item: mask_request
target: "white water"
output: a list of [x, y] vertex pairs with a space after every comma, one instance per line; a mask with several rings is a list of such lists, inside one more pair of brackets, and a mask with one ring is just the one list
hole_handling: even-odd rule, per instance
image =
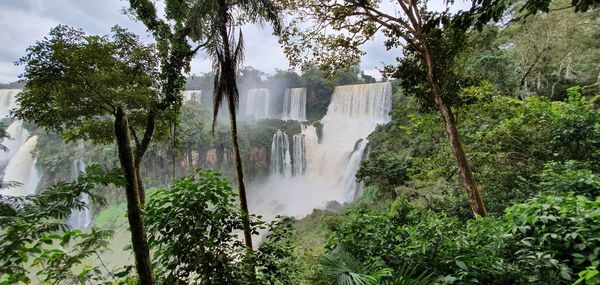
[[8, 152], [0, 153], [0, 169], [6, 167], [10, 160], [15, 156], [19, 149], [25, 142], [29, 136], [29, 132], [23, 127], [23, 123], [19, 120], [15, 120], [6, 130], [6, 132], [10, 137], [10, 139], [5, 139], [1, 142], [4, 146], [8, 148]]
[[186, 90], [184, 91], [183, 92], [183, 101], [184, 103], [194, 101], [200, 104], [201, 104], [202, 93], [201, 90]]
[[[77, 199], [81, 202], [86, 203], [87, 207], [81, 210], [74, 210], [68, 220], [67, 223], [71, 228], [76, 229], [82, 229], [88, 227], [91, 223], [91, 217], [89, 209], [89, 197], [86, 193], [82, 193]], [[72, 176], [71, 174], [73, 180], [76, 180], [80, 175], [85, 173], [85, 166], [84, 162], [80, 159], [73, 160]]]
[[15, 103], [14, 96], [22, 90], [18, 89], [0, 89], [0, 119], [5, 118], [9, 116], [9, 111], [15, 107]]
[[34, 195], [40, 178], [40, 177], [35, 167], [35, 159], [33, 155], [33, 152], [37, 143], [38, 138], [37, 136], [33, 136], [26, 141], [18, 150], [14, 157], [9, 162], [4, 172], [4, 182], [12, 181], [21, 183], [22, 185], [15, 187], [3, 190], [3, 194], [14, 196]]
[[254, 88], [249, 90], [246, 99], [246, 110], [245, 115], [256, 120], [267, 118], [271, 117], [270, 109], [271, 99], [271, 95], [269, 90], [265, 88]]
[[304, 134], [300, 133], [301, 134], [293, 134], [293, 150], [292, 169], [293, 175], [304, 175], [306, 168], [306, 143]]
[[[250, 211], [260, 214], [268, 218], [272, 218], [277, 215], [284, 215], [300, 217], [311, 213], [314, 208], [324, 208], [329, 201], [336, 201], [342, 204], [351, 201], [356, 198], [358, 186], [354, 177], [357, 170], [368, 142], [366, 138], [374, 130], [377, 125], [389, 121], [389, 112], [391, 108], [391, 86], [389, 82], [371, 84], [340, 86], [335, 88], [327, 113], [321, 121], [323, 125], [323, 136], [319, 142], [315, 126], [304, 126], [301, 133], [304, 137], [304, 147], [299, 147], [298, 152], [304, 151], [305, 163], [304, 175], [297, 175], [292, 177], [278, 178], [272, 177], [263, 185], [258, 185], [252, 188], [250, 195]], [[294, 159], [303, 156], [297, 154], [294, 148]], [[304, 162], [293, 161], [292, 165], [297, 165]]]
[[282, 120], [289, 120], [306, 121], [306, 88], [288, 88], [285, 92], [284, 97], [283, 113]]
[[271, 148], [270, 165], [270, 170], [271, 176], [278, 177], [290, 177], [292, 174], [292, 168], [290, 152], [289, 142], [287, 134], [281, 130], [277, 130], [277, 131], [273, 136]]

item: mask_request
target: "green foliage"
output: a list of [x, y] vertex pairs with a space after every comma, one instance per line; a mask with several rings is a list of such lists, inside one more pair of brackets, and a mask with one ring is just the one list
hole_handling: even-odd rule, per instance
[[383, 284], [398, 285], [429, 285], [433, 283], [433, 279], [431, 274], [426, 271], [421, 271], [419, 274], [417, 268], [407, 263], [402, 266], [395, 271], [393, 280]]
[[336, 250], [321, 258], [320, 263], [322, 269], [325, 275], [329, 280], [331, 284], [342, 285], [374, 285], [379, 283], [383, 278], [391, 276], [391, 270], [388, 268], [379, 269], [377, 264], [369, 263], [362, 263], [347, 253], [342, 250]]
[[[31, 283], [30, 278], [34, 275], [47, 282], [84, 282], [88, 280], [99, 281], [102, 276], [99, 268], [81, 265], [84, 259], [98, 254], [106, 249], [107, 241], [112, 235], [112, 231], [96, 230], [86, 233], [77, 230], [71, 231], [61, 221], [69, 217], [72, 211], [80, 210], [88, 206], [77, 198], [83, 193], [87, 193], [93, 203], [102, 204], [104, 200], [97, 192], [99, 187], [110, 184], [123, 185], [123, 179], [119, 169], [110, 171], [105, 171], [97, 165], [91, 165], [86, 169], [86, 173], [73, 182], [60, 182], [37, 195], [21, 197], [0, 196], [0, 264], [0, 284], [11, 284], [20, 282]], [[38, 267], [42, 270], [29, 275], [29, 269]]]
[[565, 194], [571, 192], [577, 195], [583, 195], [591, 199], [600, 195], [600, 175], [586, 168], [575, 161], [565, 161], [564, 163], [552, 162], [546, 163], [543, 170], [540, 175], [541, 183], [540, 182], [541, 191], [558, 195]]
[[[545, 96], [554, 100], [562, 100], [566, 98], [568, 87], [575, 85], [588, 85], [597, 82], [599, 69], [595, 64], [600, 57], [597, 47], [598, 43], [598, 32], [594, 27], [600, 23], [598, 19], [599, 10], [584, 13], [576, 13], [571, 9], [564, 9], [572, 4], [577, 5], [576, 1], [561, 0], [557, 1], [539, 1], [535, 0], [518, 2], [500, 1], [489, 6], [502, 6], [499, 13], [505, 13], [505, 17], [513, 18], [510, 25], [503, 28], [493, 25], [481, 26], [481, 30], [468, 33], [471, 41], [469, 50], [463, 60], [469, 75], [480, 80], [486, 80], [491, 82], [506, 95], [524, 98], [533, 95]], [[520, 18], [528, 14], [522, 10], [530, 10], [530, 5], [545, 2], [546, 8], [543, 12], [550, 8], [550, 13], [535, 13], [525, 19]]]
[[388, 153], [378, 152], [369, 154], [369, 159], [362, 162], [359, 170], [357, 171], [356, 176], [357, 180], [363, 182], [367, 185], [375, 185], [380, 189], [390, 191], [406, 182], [408, 179], [407, 168], [410, 166], [404, 165], [405, 161], [403, 161], [396, 156]]
[[[2, 142], [7, 139], [14, 139], [10, 137], [6, 131], [6, 125], [2, 122], [0, 122], [0, 142]], [[0, 151], [4, 152], [8, 151], [7, 147], [3, 144], [0, 143]]]
[[165, 283], [173, 284], [186, 283], [190, 277], [197, 283], [224, 284], [234, 282], [241, 277], [234, 261], [241, 255], [244, 249], [233, 232], [241, 230], [241, 215], [235, 206], [234, 193], [226, 180], [221, 179], [217, 173], [209, 171], [205, 173], [197, 172], [194, 177], [190, 176], [177, 180], [172, 189], [164, 189], [158, 190], [149, 201], [146, 207], [146, 221], [150, 247], [154, 249], [157, 274]]
[[[178, 179], [171, 189], [159, 189], [150, 198], [146, 207], [146, 221], [150, 245], [154, 251], [154, 260], [156, 264], [157, 276], [162, 282], [170, 284], [188, 284], [188, 282], [203, 284], [256, 284], [248, 280], [249, 276], [248, 270], [255, 265], [257, 270], [257, 281], [266, 284], [288, 284], [286, 280], [291, 280], [294, 269], [292, 255], [293, 248], [289, 240], [292, 232], [290, 219], [284, 219], [271, 223], [268, 233], [261, 245], [253, 256], [248, 256], [243, 243], [238, 237], [238, 232], [242, 230], [242, 214], [236, 205], [235, 195], [228, 181], [221, 178], [219, 174], [213, 171], [202, 172], [197, 170], [193, 175]], [[264, 229], [264, 223], [251, 216], [252, 233], [257, 235], [259, 229]]]
[[[597, 191], [594, 185], [600, 162], [600, 112], [589, 107], [589, 101], [580, 95], [568, 102], [555, 102], [536, 97], [520, 100], [494, 95], [486, 84], [480, 87], [472, 87], [462, 92], [474, 98], [481, 97], [455, 111], [464, 146], [468, 151], [474, 174], [481, 186], [488, 210], [497, 216], [507, 207], [516, 202], [524, 201], [540, 192], [559, 190], [560, 183], [579, 184], [581, 188], [572, 188], [568, 190], [593, 197]], [[375, 173], [376, 167], [388, 167], [379, 157], [393, 157], [407, 167], [408, 180], [404, 186], [396, 187], [396, 191], [410, 194], [435, 209], [450, 212], [460, 217], [466, 217], [470, 215], [460, 188], [460, 182], [449, 144], [444, 138], [443, 122], [436, 115], [422, 111], [414, 99], [395, 95], [391, 123], [378, 129], [369, 138], [373, 155], [366, 160], [358, 174], [362, 177], [371, 166], [370, 173]], [[366, 185], [382, 185], [385, 179], [366, 183]], [[538, 186], [542, 180], [554, 185]], [[574, 171], [567, 171], [569, 167]]]
[[295, 245], [292, 240], [294, 233], [293, 219], [286, 217], [280, 218], [270, 223], [268, 227], [269, 231], [264, 237], [254, 257], [254, 262], [257, 273], [257, 282], [261, 284], [271, 284], [276, 285], [293, 284], [297, 279], [298, 264], [294, 256]]
[[112, 124], [109, 115], [113, 113], [116, 106], [123, 106], [129, 109], [131, 126], [139, 128], [145, 125], [149, 109], [156, 105], [160, 99], [156, 91], [158, 79], [158, 56], [154, 46], [142, 44], [136, 36], [119, 27], [113, 28], [113, 37], [85, 35], [82, 31], [62, 25], [51, 30], [48, 38], [38, 42], [28, 49], [28, 54], [19, 60], [19, 64], [26, 65], [23, 76], [27, 79], [25, 89], [17, 95], [18, 108], [14, 113], [16, 117], [30, 121], [43, 128], [60, 133], [68, 140], [84, 139], [104, 143], [112, 143]]
[[[472, 98], [460, 96], [460, 90], [464, 87], [475, 84], [474, 79], [465, 75], [464, 66], [460, 64], [459, 60], [467, 45], [467, 35], [460, 29], [449, 27], [444, 29], [436, 28], [434, 24], [426, 23], [432, 26], [425, 29], [423, 37], [427, 37], [427, 42], [431, 51], [432, 60], [435, 64], [434, 75], [437, 80], [442, 93], [441, 95], [448, 106], [459, 106], [469, 103]], [[421, 47], [415, 44], [406, 46], [403, 50], [403, 57], [398, 59], [398, 66], [386, 66], [385, 71], [386, 75], [392, 78], [402, 79], [401, 84], [406, 96], [415, 96], [422, 105], [423, 108], [431, 110], [435, 108], [436, 104], [432, 95], [431, 87], [428, 80], [427, 73], [427, 66], [423, 60]], [[433, 14], [423, 21], [436, 22]]]
[[525, 204], [520, 204], [510, 207], [506, 212], [506, 217], [511, 220], [514, 226], [510, 233], [515, 249], [515, 258], [529, 270], [529, 274], [537, 274], [528, 278], [530, 282], [538, 281], [546, 281], [550, 279], [574, 281], [578, 272], [587, 270], [589, 266], [596, 267], [600, 266], [600, 237], [598, 233], [600, 229], [600, 199], [592, 200], [581, 196], [551, 197], [534, 199]]
[[402, 270], [406, 264], [413, 264], [418, 272], [429, 270], [442, 283], [465, 284], [565, 284], [576, 281], [579, 276], [589, 276], [591, 281], [594, 276], [594, 268], [599, 266], [600, 239], [597, 235], [600, 225], [599, 199], [591, 200], [584, 197], [551, 197], [535, 198], [508, 208], [505, 215], [500, 218], [489, 217], [463, 222], [443, 214], [438, 214], [416, 207], [404, 198], [398, 198], [388, 213], [381, 214], [369, 212], [347, 213], [348, 217], [336, 228], [327, 245], [329, 249], [342, 248], [357, 259], [357, 263], [380, 264], [380, 268], [388, 267], [397, 272]]

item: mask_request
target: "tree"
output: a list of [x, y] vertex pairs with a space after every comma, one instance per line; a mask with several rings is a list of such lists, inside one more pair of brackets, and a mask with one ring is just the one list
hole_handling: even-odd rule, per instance
[[213, 134], [219, 109], [224, 101], [227, 101], [231, 131], [233, 151], [241, 211], [244, 215], [243, 226], [246, 247], [250, 252], [252, 248], [252, 240], [243, 171], [238, 139], [236, 112], [239, 99], [239, 91], [237, 85], [237, 75], [243, 59], [243, 39], [241, 29], [236, 40], [234, 32], [237, 27], [247, 22], [261, 22], [265, 20], [273, 23], [277, 31], [279, 27], [278, 7], [268, 0], [256, 1], [215, 0], [201, 2], [193, 11], [194, 17], [206, 20], [201, 22], [196, 22], [193, 29], [196, 38], [206, 37], [210, 40], [206, 44], [205, 50], [213, 59], [213, 72], [215, 73], [213, 95]]
[[[299, 11], [291, 22], [289, 28], [282, 30], [280, 37], [289, 60], [294, 64], [308, 64], [309, 60], [301, 56], [308, 50], [310, 56], [328, 70], [357, 63], [363, 53], [359, 48], [362, 44], [371, 39], [380, 31], [387, 37], [386, 48], [401, 46], [416, 51], [414, 61], [421, 71], [426, 84], [422, 86], [444, 118], [445, 128], [465, 188], [469, 197], [468, 201], [474, 214], [478, 216], [485, 216], [487, 213], [478, 187], [469, 165], [468, 159], [463, 148], [449, 100], [457, 95], [443, 89], [441, 85], [445, 71], [442, 66], [438, 66], [436, 55], [432, 52], [432, 42], [439, 34], [445, 13], [440, 14], [427, 11], [426, 3], [417, 0], [389, 1], [400, 12], [400, 16], [387, 13], [380, 2], [352, 0], [337, 1], [322, 0], [292, 1], [286, 2], [288, 8], [293, 11]], [[301, 23], [314, 22], [309, 28]], [[337, 32], [326, 32], [326, 28], [332, 29]]]
[[[172, 284], [291, 284], [294, 277], [293, 255], [294, 247], [291, 241], [293, 235], [292, 220], [288, 218], [279, 219], [271, 223], [261, 245], [256, 252], [243, 251], [245, 247], [237, 232], [243, 229], [244, 214], [236, 205], [236, 195], [229, 182], [214, 171], [195, 171], [189, 175], [176, 180], [171, 189], [158, 189], [149, 200], [148, 211], [146, 216], [151, 246], [154, 250], [160, 283]], [[251, 224], [252, 232], [257, 234], [258, 230], [266, 228], [263, 222], [253, 216]], [[258, 279], [244, 277], [254, 274], [255, 266]], [[173, 224], [173, 217], [177, 218], [179, 222]]]
[[119, 27], [113, 28], [113, 36], [87, 36], [81, 31], [65, 26], [59, 26], [51, 30], [49, 36], [28, 49], [28, 54], [18, 61], [24, 66], [25, 90], [17, 95], [19, 106], [14, 112], [16, 117], [30, 121], [45, 129], [59, 133], [67, 140], [85, 139], [98, 143], [112, 143], [114, 138], [118, 150], [120, 163], [126, 179], [125, 189], [128, 207], [128, 218], [132, 234], [132, 242], [136, 260], [136, 267], [141, 284], [154, 284], [141, 207], [145, 199], [140, 164], [155, 134], [164, 134], [169, 122], [174, 119], [181, 103], [180, 92], [183, 85], [182, 70], [188, 66], [193, 53], [186, 42], [188, 53], [184, 56], [173, 56], [169, 48], [141, 44], [136, 36]]
[[522, 98], [532, 94], [546, 96], [554, 100], [564, 100], [567, 88], [574, 85], [588, 85], [597, 81], [600, 68], [596, 63], [599, 59], [597, 27], [600, 23], [600, 10], [595, 10], [584, 13], [577, 13], [570, 9], [565, 9], [570, 3], [566, 0], [552, 2], [548, 8], [550, 12], [527, 16], [529, 12], [519, 8], [523, 3], [518, 2], [507, 9], [512, 19], [506, 27], [501, 28], [494, 25], [486, 25], [479, 31], [471, 32], [475, 47], [470, 58], [474, 75], [494, 83], [502, 89]]
[[124, 183], [120, 169], [106, 171], [97, 165], [92, 165], [87, 168], [86, 174], [79, 177], [73, 182], [60, 182], [47, 189], [39, 194], [22, 197], [15, 197], [0, 195], [0, 268], [0, 283], [4, 284], [31, 283], [30, 276], [31, 269], [40, 267], [44, 269], [34, 274], [48, 284], [85, 283], [92, 280], [99, 282], [101, 277], [99, 269], [85, 266], [78, 268], [85, 259], [99, 257], [98, 254], [106, 250], [107, 244], [106, 240], [112, 237], [112, 231], [92, 229], [89, 233], [84, 233], [78, 230], [69, 230], [68, 226], [60, 221], [69, 217], [74, 210], [80, 210], [89, 206], [77, 198], [83, 193], [88, 194], [91, 200], [98, 204], [103, 205], [105, 201], [98, 193], [99, 186], [106, 186], [112, 184], [122, 186]]
[[[150, 243], [155, 253], [155, 259], [161, 282], [167, 284], [187, 284], [191, 280], [201, 284], [237, 284], [239, 280], [243, 279], [237, 260], [242, 258], [236, 254], [243, 253], [243, 245], [238, 239], [235, 231], [242, 230], [242, 215], [235, 205], [234, 199], [235, 195], [228, 182], [220, 177], [217, 172], [197, 172], [192, 176], [188, 176], [178, 179], [170, 189], [159, 189], [149, 201], [148, 210], [146, 217]], [[177, 217], [177, 223], [173, 223], [173, 217]]]

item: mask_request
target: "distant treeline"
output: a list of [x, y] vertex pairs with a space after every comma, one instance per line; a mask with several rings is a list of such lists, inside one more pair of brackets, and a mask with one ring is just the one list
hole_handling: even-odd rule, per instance
[[0, 89], [22, 89], [24, 85], [25, 84], [21, 81], [13, 81], [15, 82], [7, 83], [0, 83]]

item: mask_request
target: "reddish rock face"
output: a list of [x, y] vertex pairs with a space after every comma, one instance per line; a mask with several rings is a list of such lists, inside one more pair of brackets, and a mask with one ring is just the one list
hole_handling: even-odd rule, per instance
[[267, 167], [267, 156], [266, 151], [264, 148], [260, 147], [251, 147], [250, 151], [250, 155], [249, 159], [252, 164], [256, 167], [260, 168]]
[[206, 151], [206, 162], [210, 165], [216, 165], [217, 163], [217, 153], [216, 149], [213, 148]]

